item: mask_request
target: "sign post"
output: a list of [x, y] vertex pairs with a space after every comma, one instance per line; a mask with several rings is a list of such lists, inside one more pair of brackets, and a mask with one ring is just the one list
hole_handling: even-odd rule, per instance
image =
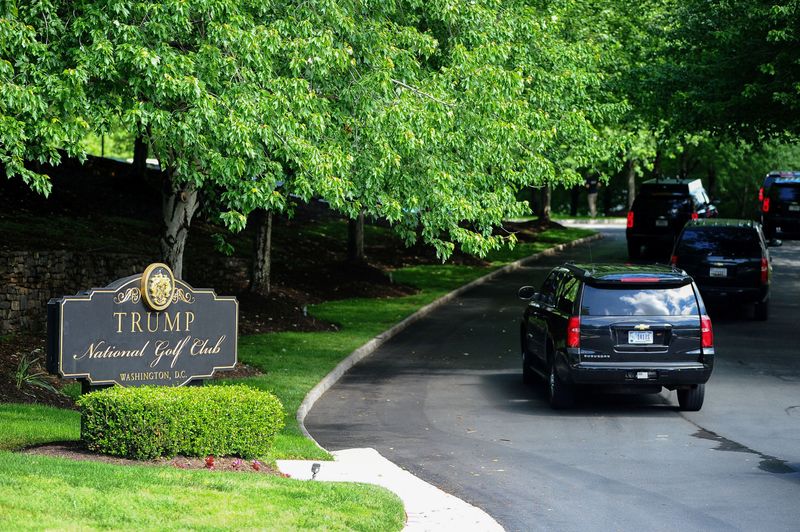
[[118, 384], [124, 386], [158, 385], [181, 386], [193, 381], [210, 378], [216, 371], [233, 369], [237, 361], [238, 303], [235, 297], [219, 297], [210, 289], [195, 289], [184, 282], [175, 279], [167, 264], [156, 263], [149, 265], [142, 274], [120, 279], [103, 288], [95, 288], [75, 295], [52, 299], [48, 304], [48, 331], [47, 336], [48, 370], [65, 378], [81, 379], [92, 386]]

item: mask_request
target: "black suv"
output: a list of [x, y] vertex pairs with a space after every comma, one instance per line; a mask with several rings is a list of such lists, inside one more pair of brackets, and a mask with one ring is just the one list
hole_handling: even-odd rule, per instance
[[691, 275], [705, 298], [710, 302], [721, 301], [736, 303], [755, 303], [755, 318], [761, 320], [767, 320], [772, 268], [768, 248], [759, 223], [750, 220], [728, 219], [690, 221], [684, 228], [673, 251], [671, 262]]
[[676, 389], [681, 410], [696, 411], [703, 407], [704, 387], [713, 370], [714, 354], [712, 326], [699, 292], [690, 276], [681, 270], [668, 266], [590, 265], [565, 264], [552, 270], [538, 292], [527, 285], [519, 290], [519, 298], [529, 301], [521, 323], [522, 372], [524, 382], [531, 383], [537, 374], [547, 379], [550, 404], [555, 408], [568, 407], [574, 400], [576, 387], [587, 385], [604, 387], [612, 391], [658, 393], [663, 388]]
[[643, 183], [627, 217], [626, 237], [629, 257], [634, 260], [640, 256], [642, 245], [653, 246], [666, 252], [672, 249], [675, 239], [688, 220], [717, 216], [717, 210], [708, 197], [700, 180], [654, 179]]
[[768, 186], [763, 187], [761, 209], [761, 219], [767, 238], [774, 239], [779, 232], [784, 234], [795, 233], [800, 233], [800, 173], [795, 177], [774, 177]]

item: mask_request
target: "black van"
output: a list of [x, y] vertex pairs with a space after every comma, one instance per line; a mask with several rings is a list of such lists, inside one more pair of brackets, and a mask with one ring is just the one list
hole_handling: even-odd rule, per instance
[[717, 217], [717, 209], [711, 202], [700, 180], [654, 179], [643, 183], [627, 217], [626, 235], [629, 259], [635, 259], [639, 257], [643, 245], [663, 250], [665, 255], [672, 249], [677, 236], [687, 221], [693, 219]]
[[760, 224], [751, 220], [729, 219], [698, 220], [687, 223], [676, 244], [671, 262], [691, 275], [706, 300], [730, 303], [755, 303], [755, 318], [761, 320], [767, 320], [772, 268], [769, 252]]
[[522, 374], [524, 382], [531, 383], [538, 374], [547, 380], [550, 405], [559, 409], [572, 404], [577, 386], [591, 385], [612, 390], [657, 393], [664, 387], [676, 390], [681, 410], [698, 411], [703, 405], [705, 385], [712, 372], [715, 354], [711, 321], [706, 312], [702, 298], [691, 277], [683, 271], [668, 266], [596, 265], [568, 264], [552, 270], [539, 290], [526, 285], [519, 290], [519, 298], [528, 301], [521, 323]]

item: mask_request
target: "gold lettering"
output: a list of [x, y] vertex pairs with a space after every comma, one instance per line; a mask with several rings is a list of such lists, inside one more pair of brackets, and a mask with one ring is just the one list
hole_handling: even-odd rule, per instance
[[138, 328], [138, 332], [144, 332], [143, 331], [140, 323], [141, 319], [141, 314], [137, 312], [133, 312], [135, 313], [131, 313], [131, 332], [137, 332], [134, 328]]
[[194, 321], [195, 317], [194, 313], [189, 311], [185, 312], [185, 319], [186, 325], [185, 332], [189, 332], [190, 330], [190, 324]]
[[128, 314], [125, 312], [114, 312], [113, 315], [117, 318], [118, 322], [117, 333], [121, 333], [122, 323], [122, 318]]
[[170, 315], [165, 312], [164, 315], [165, 317], [164, 332], [175, 331], [180, 331], [180, 312], [177, 312], [175, 316], [174, 322], [170, 319]]
[[152, 316], [154, 313], [152, 312], [148, 312], [147, 315], [147, 328], [148, 332], [157, 332], [158, 329], [159, 313], [155, 313], [156, 314], [155, 319], [156, 317], [155, 323], [151, 328], [151, 320]]

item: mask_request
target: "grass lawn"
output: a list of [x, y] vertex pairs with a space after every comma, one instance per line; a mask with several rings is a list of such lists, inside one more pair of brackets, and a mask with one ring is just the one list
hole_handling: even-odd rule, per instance
[[[127, 467], [16, 454], [8, 451], [36, 443], [79, 439], [80, 420], [77, 412], [30, 405], [0, 404], [0, 517], [0, 530], [32, 528], [253, 528], [286, 529], [311, 528], [375, 530], [396, 530], [403, 527], [403, 508], [399, 499], [385, 489], [373, 486], [303, 482], [259, 475], [181, 470], [164, 467]], [[382, 299], [354, 299], [325, 302], [308, 309], [315, 316], [341, 325], [338, 332], [295, 333], [287, 332], [240, 337], [240, 359], [261, 369], [266, 374], [238, 381], [275, 393], [283, 403], [287, 423], [267, 461], [279, 458], [327, 459], [327, 454], [301, 435], [294, 415], [306, 393], [343, 358], [366, 341], [451, 290], [509, 262], [553, 246], [592, 234], [587, 230], [570, 228], [543, 232], [539, 241], [496, 253], [489, 257], [490, 266], [428, 265], [405, 268], [392, 272], [394, 281], [419, 287], [420, 292], [410, 296]]]

